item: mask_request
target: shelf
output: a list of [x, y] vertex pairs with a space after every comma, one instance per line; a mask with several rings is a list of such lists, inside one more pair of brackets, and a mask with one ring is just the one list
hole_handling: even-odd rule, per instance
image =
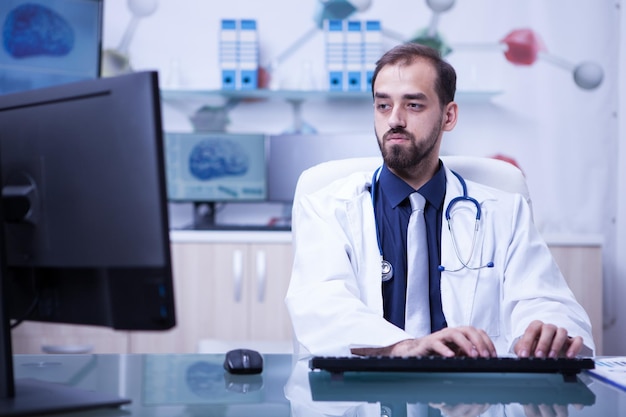
[[[304, 122], [302, 116], [302, 105], [305, 101], [318, 100], [341, 101], [372, 101], [371, 91], [335, 91], [317, 90], [313, 91], [297, 90], [270, 90], [266, 89], [248, 90], [203, 90], [181, 89], [161, 89], [161, 95], [163, 102], [168, 104], [185, 113], [191, 120], [200, 111], [220, 112], [226, 113], [241, 102], [264, 100], [282, 100], [288, 102], [292, 108], [292, 125], [285, 133], [314, 133], [314, 129]], [[456, 102], [487, 102], [493, 97], [501, 93], [501, 91], [477, 90], [475, 91], [458, 91], [456, 95]]]
[[[166, 101], [193, 100], [206, 100], [212, 97], [218, 97], [240, 101], [248, 99], [279, 99], [289, 101], [302, 101], [315, 99], [338, 100], [371, 100], [372, 96], [370, 91], [333, 91], [317, 90], [313, 91], [295, 90], [269, 90], [265, 89], [249, 90], [205, 90], [165, 89], [161, 91], [162, 98]], [[475, 91], [458, 91], [456, 95], [457, 101], [486, 101], [497, 95], [501, 94], [501, 91], [484, 90], [484, 91], [477, 90]]]

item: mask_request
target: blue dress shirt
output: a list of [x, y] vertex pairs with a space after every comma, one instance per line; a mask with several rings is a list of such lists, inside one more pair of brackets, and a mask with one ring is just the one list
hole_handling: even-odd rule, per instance
[[[404, 328], [405, 314], [407, 271], [406, 241], [408, 225], [411, 209], [408, 197], [415, 190], [394, 174], [384, 164], [377, 185], [375, 206], [378, 233], [385, 260], [389, 261], [393, 267], [393, 279], [382, 283], [384, 314], [386, 319], [400, 328]], [[430, 286], [429, 291], [431, 322], [431, 331], [437, 331], [447, 326], [441, 305], [440, 282], [440, 251], [441, 223], [446, 185], [445, 171], [440, 161], [439, 169], [433, 178], [418, 190], [426, 198], [425, 217], [427, 232]]]

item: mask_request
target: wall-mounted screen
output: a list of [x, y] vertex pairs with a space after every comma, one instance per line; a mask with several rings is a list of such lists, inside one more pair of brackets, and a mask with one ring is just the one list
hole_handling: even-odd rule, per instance
[[278, 202], [292, 202], [298, 178], [303, 171], [319, 163], [331, 160], [356, 157], [380, 156], [380, 151], [374, 133], [369, 134], [286, 134], [269, 137], [268, 178], [268, 200]]
[[266, 165], [266, 136], [262, 134], [198, 133], [184, 133], [166, 132], [165, 138], [168, 196], [169, 200], [175, 202], [197, 202], [257, 201], [265, 200], [267, 196]]
[[100, 69], [102, 26], [102, 0], [1, 0], [0, 5], [0, 94], [17, 92], [82, 80], [97, 78], [100, 74]]

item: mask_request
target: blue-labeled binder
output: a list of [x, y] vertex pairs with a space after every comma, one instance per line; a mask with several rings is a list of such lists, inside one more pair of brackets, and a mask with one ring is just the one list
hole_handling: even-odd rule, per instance
[[346, 21], [345, 24], [346, 35], [345, 36], [345, 45], [346, 79], [347, 81], [344, 90], [351, 91], [362, 91], [363, 81], [362, 79], [364, 71], [363, 64], [363, 38], [361, 26], [361, 21]]
[[225, 90], [232, 90], [236, 89], [238, 74], [238, 56], [237, 45], [238, 41], [237, 30], [237, 21], [233, 19], [223, 19], [221, 22], [219, 46], [219, 59], [221, 70], [221, 88]]
[[257, 25], [255, 20], [246, 19], [240, 21], [239, 34], [239, 43], [238, 47], [239, 53], [239, 79], [237, 85], [238, 89], [245, 90], [256, 89], [258, 85], [259, 48], [258, 43]]
[[374, 20], [365, 21], [364, 28], [364, 50], [363, 63], [365, 75], [364, 85], [364, 89], [368, 91], [372, 89], [372, 78], [376, 63], [382, 53], [382, 30], [380, 21]]
[[331, 91], [342, 91], [344, 88], [344, 75], [345, 67], [344, 48], [345, 44], [344, 40], [343, 21], [334, 19], [324, 21], [325, 36], [326, 42], [326, 63], [328, 78], [328, 89]]

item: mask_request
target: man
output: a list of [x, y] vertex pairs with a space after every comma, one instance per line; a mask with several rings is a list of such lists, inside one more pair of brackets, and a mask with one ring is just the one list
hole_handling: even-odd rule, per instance
[[[443, 133], [452, 130], [457, 122], [458, 108], [454, 100], [457, 78], [454, 70], [434, 49], [409, 43], [392, 48], [378, 61], [372, 83], [375, 129], [384, 164], [378, 175], [355, 173], [295, 202], [293, 216], [295, 257], [292, 277], [286, 300], [300, 349], [313, 355], [427, 355], [489, 357], [514, 353], [521, 357], [572, 357], [592, 354], [594, 347], [588, 315], [576, 301], [532, 222], [530, 207], [522, 196], [500, 191], [467, 181], [467, 194], [478, 201], [481, 211], [479, 238], [471, 249], [476, 253], [465, 267], [447, 270], [448, 261], [461, 259], [456, 241], [447, 227], [441, 227], [451, 200], [463, 194], [462, 180], [444, 166], [438, 158]], [[430, 304], [423, 314], [430, 323], [430, 331], [415, 334], [404, 329], [407, 322], [415, 319], [409, 311], [418, 303], [405, 293], [413, 277], [407, 277], [407, 229], [411, 211], [408, 195], [417, 190], [424, 197], [428, 248], [429, 282], [423, 289]], [[393, 278], [381, 283], [381, 254], [394, 266]], [[453, 227], [471, 236], [474, 224], [461, 215]]]

